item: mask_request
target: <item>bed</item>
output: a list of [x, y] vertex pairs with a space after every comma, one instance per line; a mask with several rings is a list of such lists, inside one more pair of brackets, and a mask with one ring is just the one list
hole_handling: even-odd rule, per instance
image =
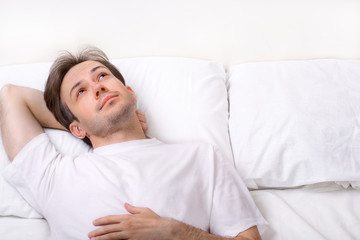
[[[106, 52], [138, 96], [138, 106], [147, 116], [149, 128], [146, 134], [166, 142], [182, 142], [205, 141], [218, 146], [234, 164], [247, 185], [256, 203], [269, 225], [262, 235], [264, 240], [305, 239], [360, 239], [360, 2], [355, 0], [220, 0], [146, 1], [142, 0], [124, 1], [107, 0], [103, 1], [14, 1], [4, 0], [0, 9], [0, 87], [9, 83], [43, 89], [51, 63], [62, 49], [74, 51], [87, 45], [97, 46]], [[9, 240], [27, 239], [50, 240], [50, 230], [46, 221], [0, 176], [0, 239]], [[45, 129], [62, 153], [77, 154], [91, 150], [84, 143], [73, 138], [67, 133], [51, 129]], [[10, 163], [0, 143], [0, 172]]]

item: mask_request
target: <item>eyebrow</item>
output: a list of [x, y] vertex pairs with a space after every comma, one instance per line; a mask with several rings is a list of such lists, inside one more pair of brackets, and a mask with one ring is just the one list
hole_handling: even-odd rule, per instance
[[[77, 88], [83, 81], [84, 80], [81, 80], [79, 81], [75, 84], [74, 85], [71, 89], [70, 92], [70, 97], [71, 97], [73, 90]], [[91, 69], [90, 72], [91, 74], [95, 72], [96, 70], [100, 68], [103, 68], [108, 69], [104, 66], [100, 65], [98, 66], [97, 66]]]
[[108, 69], [104, 66], [100, 65], [99, 66], [95, 66], [97, 67], [92, 68], [90, 72], [93, 73], [94, 73], [97, 69], [102, 68]]

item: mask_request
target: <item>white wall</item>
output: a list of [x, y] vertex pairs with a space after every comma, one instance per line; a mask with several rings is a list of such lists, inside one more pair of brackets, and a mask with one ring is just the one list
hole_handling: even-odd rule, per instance
[[360, 59], [360, 0], [354, 0], [103, 0], [99, 1], [85, 0], [49, 0], [45, 1], [11, 0], [0, 0], [0, 65], [49, 61], [54, 60], [60, 50], [66, 49], [72, 51], [85, 44], [91, 44], [100, 47], [112, 58], [139, 56], [181, 56], [215, 60], [230, 64], [253, 61], [325, 58], [335, 58]]

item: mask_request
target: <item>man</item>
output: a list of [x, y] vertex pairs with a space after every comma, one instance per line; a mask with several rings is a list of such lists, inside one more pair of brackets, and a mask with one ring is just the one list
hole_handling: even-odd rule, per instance
[[[1, 94], [1, 126], [4, 146], [9, 158], [12, 162], [4, 173], [7, 179], [24, 197], [29, 203], [47, 219], [50, 227], [52, 239], [134, 239], [261, 239], [257, 227], [267, 225], [251, 198], [250, 194], [230, 161], [224, 159], [217, 149], [206, 144], [165, 144], [155, 139], [148, 139], [145, 135], [136, 111], [136, 95], [129, 86], [125, 86], [122, 76], [101, 51], [96, 49], [88, 49], [76, 57], [70, 54], [64, 55], [56, 60], [50, 72], [44, 95], [48, 107], [54, 115], [46, 108], [42, 93], [33, 89], [11, 86], [3, 87]], [[68, 129], [74, 136], [84, 140], [93, 146], [93, 152], [76, 157], [60, 155], [41, 127]]]

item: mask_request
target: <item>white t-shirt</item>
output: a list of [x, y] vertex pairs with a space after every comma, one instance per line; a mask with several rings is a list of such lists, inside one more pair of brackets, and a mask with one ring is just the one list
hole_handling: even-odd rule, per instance
[[125, 202], [140, 207], [148, 207], [162, 217], [170, 217], [218, 235], [225, 236], [234, 236], [252, 226], [258, 225], [260, 231], [266, 223], [253, 201], [246, 187], [230, 161], [224, 159], [219, 151], [207, 144], [165, 144], [155, 139], [137, 140], [104, 146], [77, 157], [60, 155], [45, 133], [41, 134], [25, 146], [8, 167], [4, 173], [5, 178], [14, 186], [33, 207], [47, 219], [50, 227], [52, 239], [88, 239], [87, 234], [96, 228], [92, 225], [93, 220], [107, 215], [128, 214], [124, 207]]

